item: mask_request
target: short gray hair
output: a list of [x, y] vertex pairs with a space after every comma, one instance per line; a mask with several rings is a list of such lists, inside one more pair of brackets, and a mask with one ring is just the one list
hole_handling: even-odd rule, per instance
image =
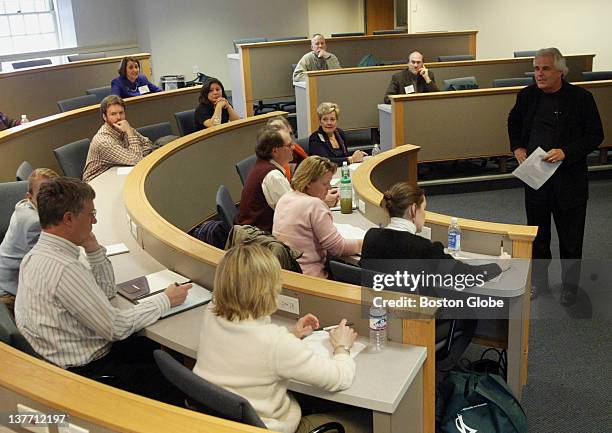
[[540, 49], [535, 53], [534, 60], [534, 67], [535, 65], [535, 58], [549, 56], [553, 57], [554, 62], [554, 66], [556, 70], [562, 72], [564, 78], [567, 76], [569, 70], [566, 64], [566, 60], [558, 49], [554, 47], [549, 48], [544, 48]]

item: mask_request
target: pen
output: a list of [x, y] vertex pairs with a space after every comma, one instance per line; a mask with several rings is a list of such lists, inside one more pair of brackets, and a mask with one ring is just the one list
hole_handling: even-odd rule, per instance
[[178, 282], [174, 282], [174, 285], [177, 286], [191, 283], [194, 281], [192, 280], [187, 280], [187, 281], [179, 283]]
[[[338, 327], [340, 325], [329, 325], [331, 326], [322, 327], [312, 330], [314, 331], [328, 331], [328, 332]], [[344, 326], [352, 326], [355, 324], [353, 323], [348, 323]]]

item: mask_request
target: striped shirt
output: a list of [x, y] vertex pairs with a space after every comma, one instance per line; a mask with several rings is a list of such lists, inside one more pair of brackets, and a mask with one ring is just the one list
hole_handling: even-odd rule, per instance
[[15, 308], [15, 315], [18, 328], [37, 353], [49, 361], [63, 368], [82, 366], [102, 357], [109, 352], [112, 342], [124, 339], [140, 329], [153, 323], [170, 308], [170, 302], [165, 294], [154, 296], [129, 309], [123, 310], [113, 307], [109, 301], [117, 293], [112, 265], [105, 255], [106, 251], [103, 247], [87, 256], [91, 269], [79, 260], [79, 248], [68, 240], [43, 231], [37, 244], [24, 258], [20, 270], [18, 291]]
[[116, 166], [135, 166], [152, 148], [151, 141], [146, 137], [135, 131], [133, 136], [129, 137], [124, 133], [117, 130], [106, 123], [104, 123], [93, 138], [90, 145], [83, 174], [83, 180], [88, 182], [109, 169]]

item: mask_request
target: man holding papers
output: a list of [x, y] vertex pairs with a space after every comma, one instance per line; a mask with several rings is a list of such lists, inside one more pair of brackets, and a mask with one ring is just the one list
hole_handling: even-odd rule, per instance
[[[160, 374], [156, 375], [149, 341], [143, 338], [135, 338], [124, 342], [112, 343], [127, 338], [144, 327], [153, 323], [171, 307], [183, 303], [191, 285], [169, 285], [161, 295], [153, 296], [131, 308], [123, 310], [113, 307], [109, 301], [117, 293], [112, 265], [105, 255], [106, 250], [97, 241], [91, 226], [97, 222], [94, 204], [95, 192], [88, 184], [78, 179], [61, 177], [47, 181], [40, 187], [37, 197], [38, 212], [42, 231], [38, 242], [24, 258], [21, 267], [15, 310], [16, 322], [20, 331], [38, 354], [48, 361], [82, 375], [93, 378], [111, 376], [117, 380], [117, 385], [129, 391], [164, 400], [164, 387]], [[87, 256], [88, 266], [80, 258], [79, 247], [83, 247]]]
[[597, 148], [603, 140], [603, 130], [601, 120], [593, 96], [585, 89], [572, 85], [563, 79], [568, 70], [564, 58], [556, 47], [538, 50], [533, 61], [536, 83], [521, 90], [517, 96], [516, 103], [509, 115], [508, 127], [511, 149], [520, 164], [539, 147], [546, 152], [541, 158], [545, 163], [560, 164], [549, 179], [537, 190], [525, 185], [525, 201], [528, 225], [538, 226], [538, 233], [533, 245], [532, 257], [536, 260], [532, 285], [532, 297], [537, 296], [537, 290], [546, 288], [548, 283], [548, 264], [552, 256], [550, 248], [551, 213], [555, 221], [559, 238], [560, 256], [563, 262], [563, 288], [561, 299], [562, 305], [570, 305], [575, 302], [580, 275], [580, 267], [588, 194], [588, 178], [586, 156]]

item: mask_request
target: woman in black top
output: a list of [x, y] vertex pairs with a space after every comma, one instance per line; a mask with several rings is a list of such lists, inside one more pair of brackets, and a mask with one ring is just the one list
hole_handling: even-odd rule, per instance
[[234, 110], [228, 100], [222, 83], [217, 78], [208, 78], [203, 85], [199, 98], [199, 104], [195, 111], [194, 118], [196, 130], [200, 130], [239, 119], [240, 117]]
[[[381, 259], [414, 259], [401, 264], [403, 272], [405, 266], [414, 274], [424, 273], [434, 275], [470, 275], [475, 276], [480, 275], [483, 282], [499, 275], [503, 270], [498, 264], [492, 263], [480, 265], [469, 265], [457, 260], [444, 252], [444, 246], [439, 242], [434, 242], [417, 235], [422, 229], [425, 221], [426, 198], [422, 189], [400, 181], [384, 193], [381, 205], [388, 213], [390, 217], [390, 221], [386, 228], [373, 228], [368, 231], [364, 239], [360, 263], [362, 267], [388, 273], [396, 273], [399, 263]], [[501, 260], [502, 266], [509, 266], [509, 260]]]
[[323, 102], [317, 109], [317, 113], [320, 125], [317, 131], [313, 132], [309, 138], [309, 149], [310, 155], [318, 155], [329, 159], [338, 165], [342, 165], [345, 160], [349, 164], [363, 161], [363, 157], [367, 154], [360, 150], [356, 150], [350, 157], [346, 145], [346, 138], [343, 130], [337, 127], [337, 123], [339, 116], [339, 108], [337, 104], [328, 102]]

